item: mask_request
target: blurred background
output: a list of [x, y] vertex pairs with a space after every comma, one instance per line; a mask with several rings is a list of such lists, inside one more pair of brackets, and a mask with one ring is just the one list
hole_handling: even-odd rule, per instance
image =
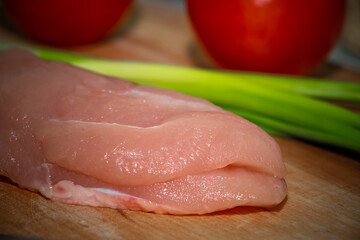
[[[186, 5], [183, 0], [136, 0], [128, 5], [132, 5], [118, 24], [102, 37], [93, 42], [85, 42], [76, 46], [65, 46], [65, 48], [75, 51], [88, 53], [104, 57], [122, 59], [132, 59], [186, 65], [196, 65], [202, 67], [214, 67], [214, 61], [204, 52], [204, 48], [200, 47], [192, 25], [187, 13]], [[310, 74], [316, 76], [324, 76], [339, 66], [350, 70], [360, 72], [360, 0], [347, 0], [345, 23], [338, 43], [327, 56], [327, 61]], [[29, 42], [33, 44], [48, 44], [33, 37], [34, 34], [26, 33], [27, 29], [37, 28], [35, 22], [30, 24], [23, 12], [27, 10], [24, 2], [40, 2], [42, 1], [22, 1], [12, 0], [1, 2], [0, 39], [18, 42]], [[15, 13], [11, 9], [20, 8], [16, 2], [22, 2], [23, 13]], [[78, 7], [80, 12], [89, 7], [89, 1], [85, 7], [84, 3]], [[34, 15], [34, 9], [28, 9], [30, 19]], [[19, 27], [19, 19], [29, 24]], [[14, 6], [4, 8], [5, 4]]]

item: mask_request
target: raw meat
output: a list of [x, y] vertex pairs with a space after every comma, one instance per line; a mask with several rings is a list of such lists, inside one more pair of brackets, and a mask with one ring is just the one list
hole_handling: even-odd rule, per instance
[[287, 191], [284, 179], [285, 169], [279, 146], [271, 137], [255, 125], [204, 100], [168, 90], [147, 86], [143, 86], [119, 79], [103, 76], [62, 63], [44, 61], [31, 54], [21, 50], [0, 51], [0, 174], [8, 177], [22, 187], [39, 192], [48, 198], [56, 201], [75, 204], [176, 214], [202, 214], [243, 205], [267, 207], [275, 206], [285, 198]]

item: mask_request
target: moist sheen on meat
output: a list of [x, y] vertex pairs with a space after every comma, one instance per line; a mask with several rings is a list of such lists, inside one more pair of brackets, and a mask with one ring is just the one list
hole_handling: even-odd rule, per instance
[[29, 53], [21, 50], [0, 51], [0, 174], [8, 177], [20, 186], [38, 192], [52, 200], [66, 203], [175, 214], [202, 214], [240, 206], [272, 207], [280, 203], [286, 196], [285, 169], [279, 146], [267, 133], [248, 121], [216, 106], [205, 100], [164, 89], [139, 85], [119, 79], [100, 75], [58, 62], [44, 61]]

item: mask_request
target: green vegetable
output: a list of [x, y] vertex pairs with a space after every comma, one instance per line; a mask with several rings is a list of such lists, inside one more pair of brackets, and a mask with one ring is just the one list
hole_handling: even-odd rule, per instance
[[292, 92], [319, 98], [360, 103], [360, 84], [356, 84], [347, 82], [325, 80], [321, 80], [313, 78], [305, 77], [297, 77], [293, 76], [291, 77], [278, 75], [264, 74], [256, 74], [241, 72], [243, 73], [233, 73], [245, 81], [251, 81], [265, 86], [279, 89], [284, 90], [288, 92]]
[[[48, 60], [64, 61], [86, 69], [107, 75], [119, 77], [138, 83], [173, 89], [188, 94], [207, 99], [233, 112], [251, 120], [273, 134], [284, 136], [293, 136], [343, 147], [360, 152], [360, 115], [356, 113], [310, 96], [338, 100], [344, 100], [356, 103], [360, 103], [360, 84], [332, 81], [283, 76], [209, 70], [185, 67], [140, 62], [120, 61], [112, 61], [43, 48], [25, 48], [42, 58]], [[14, 44], [0, 44], [0, 49], [14, 48]]]
[[311, 139], [320, 142], [334, 145], [339, 146], [346, 148], [355, 150], [358, 149], [358, 142], [355, 142], [345, 137], [334, 137], [330, 134], [323, 132], [300, 126], [294, 125], [290, 123], [283, 122], [280, 120], [271, 118], [251, 112], [238, 109], [233, 109], [228, 107], [224, 107], [224, 109], [231, 111], [243, 117], [256, 124], [257, 124], [265, 130], [266, 132], [268, 128], [271, 132], [274, 129], [280, 129], [288, 134], [286, 135], [282, 135], [282, 132], [274, 132], [274, 134], [283, 137], [296, 136], [300, 138], [309, 138], [306, 136], [311, 136]]

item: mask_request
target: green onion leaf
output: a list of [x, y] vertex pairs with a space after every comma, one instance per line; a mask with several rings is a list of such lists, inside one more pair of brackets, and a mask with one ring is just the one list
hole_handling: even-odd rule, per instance
[[283, 136], [294, 136], [339, 146], [360, 152], [360, 115], [349, 110], [315, 98], [310, 96], [348, 101], [356, 103], [360, 103], [360, 84], [285, 76], [270, 75], [240, 72], [234, 72], [214, 70], [207, 70], [195, 68], [142, 62], [122, 61], [111, 61], [68, 52], [42, 48], [20, 46], [9, 43], [0, 43], [0, 50], [18, 47], [27, 49], [45, 60], [63, 61], [85, 69], [106, 75], [119, 77], [136, 83], [172, 89], [191, 95], [207, 99], [237, 114], [242, 115], [258, 124], [271, 133]]

